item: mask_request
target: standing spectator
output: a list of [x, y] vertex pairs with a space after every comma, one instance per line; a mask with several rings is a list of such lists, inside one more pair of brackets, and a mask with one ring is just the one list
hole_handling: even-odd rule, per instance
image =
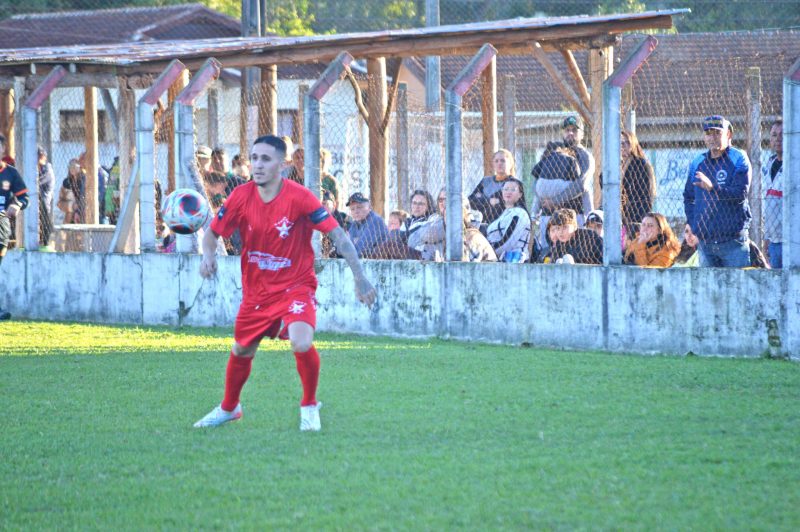
[[495, 172], [494, 176], [485, 176], [479, 183], [469, 197], [470, 206], [481, 213], [483, 222], [488, 225], [497, 219], [504, 210], [502, 199], [502, 187], [507, 178], [513, 177], [516, 171], [514, 159], [510, 151], [505, 149], [500, 149], [493, 155], [493, 167]]
[[40, 211], [40, 225], [39, 229], [40, 241], [40, 246], [48, 246], [53, 225], [53, 199], [55, 183], [55, 176], [53, 168], [47, 159], [47, 154], [43, 147], [39, 146], [37, 151], [38, 153], [38, 187]]
[[332, 155], [330, 151], [324, 148], [320, 149], [320, 171], [321, 179], [320, 183], [322, 191], [327, 191], [331, 193], [338, 202], [339, 196], [339, 185], [338, 181], [329, 171], [332, 160]]
[[681, 250], [681, 246], [664, 216], [659, 213], [647, 213], [642, 220], [639, 233], [636, 239], [630, 242], [626, 248], [624, 260], [625, 264], [634, 264], [638, 266], [660, 267], [665, 268], [670, 267]]
[[565, 146], [574, 150], [578, 164], [580, 175], [580, 180], [583, 186], [582, 201], [582, 207], [584, 214], [593, 210], [593, 199], [591, 193], [595, 168], [595, 162], [593, 156], [582, 143], [585, 132], [583, 121], [578, 115], [566, 117], [562, 123], [563, 142]]
[[[27, 190], [24, 181], [17, 170], [0, 159], [0, 266], [6, 253], [11, 236], [11, 220], [15, 218], [19, 211], [26, 208], [28, 204]], [[0, 157], [5, 154], [7, 140], [4, 136], [0, 134]], [[0, 307], [0, 320], [8, 320], [12, 315]]]
[[762, 170], [767, 184], [764, 205], [765, 231], [764, 248], [767, 252], [767, 258], [772, 268], [778, 269], [782, 268], [782, 209], [784, 181], [782, 161], [783, 119], [779, 118], [773, 122], [770, 132], [770, 148], [773, 152], [768, 161]]
[[195, 154], [198, 171], [200, 176], [203, 180], [204, 183], [213, 170], [212, 165], [212, 151], [210, 147], [203, 145], [197, 147], [197, 149]]
[[635, 134], [627, 131], [621, 131], [621, 207], [623, 231], [632, 238], [636, 233], [638, 223], [652, 210], [656, 193], [656, 181], [653, 167], [647, 159]]
[[595, 232], [588, 229], [578, 227], [577, 215], [573, 209], [559, 209], [551, 217], [549, 230], [552, 241], [550, 253], [551, 261], [556, 262], [588, 264], [602, 264], [603, 254], [603, 240]]
[[121, 169], [119, 157], [115, 157], [111, 167], [107, 174], [107, 181], [103, 195], [99, 195], [102, 199], [102, 203], [104, 207], [101, 218], [107, 218], [109, 224], [116, 225], [120, 206], [120, 181]]
[[751, 166], [747, 154], [731, 145], [732, 133], [731, 123], [722, 116], [714, 115], [703, 119], [704, 140], [708, 151], [696, 157], [690, 166], [684, 192], [684, 205], [687, 221], [699, 240], [700, 266], [709, 266], [742, 268], [751, 264], [747, 232], [751, 217], [748, 196], [751, 179]]
[[569, 208], [580, 214], [581, 222], [584, 211], [584, 184], [581, 179], [577, 156], [577, 152], [574, 147], [567, 147], [563, 143], [554, 141], [548, 143], [539, 162], [533, 167], [532, 176], [535, 180], [534, 189], [534, 198], [530, 212], [533, 219], [538, 220], [540, 229], [539, 244], [541, 248], [546, 247], [547, 228], [550, 217], [557, 210], [563, 208]]
[[500, 261], [513, 263], [526, 262], [528, 258], [528, 246], [530, 235], [530, 219], [526, 206], [523, 182], [510, 176], [505, 182], [502, 189], [502, 198], [505, 209], [501, 215], [487, 227], [487, 238]]
[[294, 151], [291, 157], [291, 164], [284, 172], [283, 177], [304, 186], [304, 148], [299, 148]]
[[86, 176], [77, 158], [69, 161], [67, 177], [63, 180], [59, 194], [58, 207], [64, 214], [64, 224], [75, 224], [84, 223], [85, 218], [86, 196]]
[[358, 253], [360, 258], [379, 258], [375, 252], [377, 247], [389, 238], [388, 230], [383, 219], [371, 209], [371, 204], [369, 199], [357, 192], [351, 195], [347, 203], [353, 221], [349, 228], [349, 235]]
[[[107, 193], [107, 189], [110, 177], [109, 171], [98, 163], [97, 176], [97, 188], [98, 192], [97, 196], [99, 223], [108, 223], [105, 219], [109, 215], [105, 211], [105, 200]], [[87, 154], [85, 151], [80, 153], [79, 157], [77, 159], [78, 163], [85, 173], [87, 166], [86, 160]], [[115, 158], [115, 164], [116, 162], [119, 169], [118, 158]], [[118, 183], [117, 185], [117, 199], [119, 194]]]

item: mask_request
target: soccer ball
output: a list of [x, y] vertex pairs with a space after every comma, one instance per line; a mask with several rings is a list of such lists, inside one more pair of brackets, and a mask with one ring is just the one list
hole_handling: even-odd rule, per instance
[[162, 210], [163, 222], [174, 232], [180, 234], [191, 234], [203, 227], [209, 220], [211, 212], [207, 202], [201, 194], [192, 189], [183, 188], [175, 190], [165, 198]]

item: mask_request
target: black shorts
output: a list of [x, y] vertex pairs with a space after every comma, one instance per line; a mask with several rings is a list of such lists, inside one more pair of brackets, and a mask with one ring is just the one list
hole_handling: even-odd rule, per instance
[[9, 218], [3, 213], [0, 216], [0, 250], [7, 248], [11, 235], [11, 223]]

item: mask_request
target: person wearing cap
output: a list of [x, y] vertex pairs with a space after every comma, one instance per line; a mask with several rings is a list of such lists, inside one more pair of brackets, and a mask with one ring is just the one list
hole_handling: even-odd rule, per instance
[[770, 131], [770, 149], [774, 152], [762, 169], [765, 182], [767, 183], [764, 202], [764, 246], [771, 267], [777, 269], [782, 268], [782, 209], [784, 182], [782, 159], [783, 121], [781, 117], [773, 122]]
[[39, 146], [37, 150], [38, 158], [38, 187], [40, 211], [39, 210], [40, 222], [39, 228], [40, 242], [41, 247], [48, 245], [53, 225], [53, 201], [55, 182], [55, 174], [52, 165], [47, 159], [47, 152], [43, 147]]
[[707, 151], [697, 156], [691, 163], [683, 194], [686, 219], [699, 241], [700, 266], [744, 268], [750, 264], [749, 240], [747, 234], [751, 218], [748, 196], [751, 180], [751, 164], [745, 152], [731, 145], [732, 131], [730, 122], [720, 115], [705, 117], [702, 123]]
[[352, 221], [348, 230], [349, 235], [360, 258], [382, 258], [376, 255], [377, 247], [389, 238], [389, 233], [384, 219], [372, 210], [370, 200], [361, 193], [357, 192], [350, 196], [346, 205], [350, 210]]
[[604, 237], [604, 218], [603, 211], [599, 210], [593, 210], [587, 215], [584, 227], [595, 232], [599, 236], [602, 238]]
[[213, 170], [212, 167], [212, 148], [202, 145], [197, 148], [195, 155], [199, 172], [204, 181]]
[[495, 221], [505, 210], [502, 199], [502, 190], [505, 180], [510, 177], [514, 177], [516, 170], [514, 158], [510, 151], [506, 149], [501, 149], [494, 153], [493, 160], [494, 175], [483, 177], [468, 198], [471, 208], [481, 213], [482, 217], [482, 222], [488, 225]]
[[565, 146], [573, 148], [578, 164], [581, 183], [583, 187], [581, 195], [583, 213], [578, 212], [578, 214], [585, 214], [589, 212], [593, 209], [593, 200], [591, 192], [593, 185], [593, 180], [595, 169], [595, 162], [591, 153], [582, 143], [585, 133], [585, 127], [583, 121], [579, 115], [572, 115], [565, 118], [562, 123], [562, 137]]

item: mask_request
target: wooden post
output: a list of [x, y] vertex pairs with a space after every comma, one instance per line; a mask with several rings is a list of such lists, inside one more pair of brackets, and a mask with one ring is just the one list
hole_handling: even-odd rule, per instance
[[[170, 86], [168, 90], [168, 103], [169, 115], [165, 117], [163, 125], [167, 133], [168, 149], [168, 174], [165, 194], [173, 191], [176, 187], [176, 159], [177, 151], [175, 143], [174, 104], [175, 99], [180, 92], [185, 88], [189, 81], [189, 70], [183, 70], [181, 74]], [[164, 183], [160, 183], [164, 187]]]
[[386, 68], [385, 57], [368, 59], [367, 63], [369, 96], [368, 101], [369, 121], [368, 119], [369, 137], [370, 195], [373, 210], [382, 217], [385, 215], [386, 190], [387, 186], [386, 179], [388, 164], [387, 138], [382, 128], [383, 118], [387, 108], [388, 98], [386, 80]]
[[7, 139], [11, 138], [10, 130], [13, 123], [13, 91], [10, 89], [0, 89], [0, 134], [3, 134]]
[[410, 211], [410, 200], [409, 195], [411, 191], [409, 184], [409, 144], [408, 121], [408, 102], [407, 85], [401, 82], [398, 87], [396, 114], [396, 153], [397, 175], [397, 189], [398, 203], [401, 209]]
[[98, 132], [97, 105], [97, 91], [95, 87], [84, 87], [84, 116], [85, 138], [85, 149], [84, 170], [86, 174], [86, 190], [85, 223], [90, 224], [99, 224], [98, 195], [98, 176], [99, 160], [98, 147], [99, 143]]
[[120, 134], [117, 113], [109, 88], [101, 88], [100, 92], [105, 111], [113, 130], [113, 135], [115, 139], [119, 139]]
[[595, 170], [593, 178], [593, 205], [598, 206], [602, 204], [602, 190], [600, 184], [600, 175], [602, 171], [602, 161], [603, 157], [602, 144], [603, 137], [602, 124], [603, 105], [602, 90], [603, 83], [608, 77], [612, 71], [613, 53], [613, 47], [590, 50], [590, 79], [592, 94], [591, 103], [592, 125], [591, 132], [592, 152], [595, 162]]
[[[23, 101], [26, 93], [24, 77], [14, 77], [12, 117], [7, 138], [7, 144], [6, 155], [16, 160], [19, 155], [18, 150], [22, 144], [23, 126], [22, 128], [23, 116]], [[16, 217], [15, 226], [15, 238], [17, 243], [17, 247], [26, 247], [24, 230], [25, 224], [25, 211], [20, 211]]]
[[270, 65], [261, 68], [261, 89], [263, 96], [263, 101], [259, 108], [259, 135], [277, 135], [278, 115], [277, 84], [277, 65]]
[[304, 134], [305, 128], [304, 124], [305, 116], [305, 112], [304, 108], [305, 104], [305, 97], [309, 90], [309, 85], [306, 83], [301, 83], [298, 87], [298, 112], [294, 130], [293, 133], [298, 146], [304, 146]]
[[[126, 196], [130, 183], [134, 160], [137, 155], [135, 151], [135, 119], [136, 107], [134, 90], [129, 87], [125, 77], [120, 77], [118, 91], [118, 109], [117, 113], [119, 132], [119, 150], [118, 150], [120, 178], [119, 189], [121, 203]], [[139, 248], [139, 224], [137, 211], [134, 215], [133, 226], [134, 230], [130, 231], [124, 245], [124, 253], [135, 253]]]
[[[516, 102], [516, 95], [515, 76], [506, 74], [503, 78], [503, 90], [504, 94], [503, 101], [503, 125], [504, 137], [503, 146], [514, 154], [516, 160], [515, 116]], [[517, 172], [520, 173], [520, 168]]]
[[760, 247], [762, 243], [763, 231], [762, 206], [761, 157], [762, 153], [761, 146], [762, 139], [761, 116], [761, 98], [762, 92], [760, 67], [749, 67], [746, 76], [747, 83], [748, 119], [746, 124], [747, 144], [747, 150], [752, 166], [752, 178], [749, 199], [752, 217], [752, 221], [749, 230], [750, 238]]
[[483, 150], [483, 163], [485, 176], [493, 175], [493, 157], [498, 148], [497, 107], [496, 62], [496, 57], [492, 57], [491, 61], [481, 73], [481, 99]]

